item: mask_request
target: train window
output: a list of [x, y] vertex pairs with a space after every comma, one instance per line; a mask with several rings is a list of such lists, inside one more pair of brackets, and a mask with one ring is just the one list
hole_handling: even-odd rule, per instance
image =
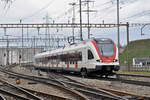
[[42, 62], [44, 63], [42, 64], [47, 64], [48, 62], [48, 58], [46, 57], [44, 57]]
[[66, 60], [64, 59], [64, 55], [62, 53], [60, 56], [60, 61], [64, 62], [62, 61]]
[[82, 61], [82, 52], [79, 52], [78, 55], [78, 61]]
[[76, 59], [76, 61], [82, 61], [82, 52], [75, 52], [77, 53], [64, 54], [60, 55], [60, 58], [59, 58], [61, 62], [65, 62], [66, 63], [70, 62], [70, 64], [74, 64]]
[[91, 60], [89, 59], [94, 59], [93, 52], [92, 54], [91, 50], [88, 50], [88, 59]]
[[74, 61], [75, 57], [74, 53], [71, 53], [69, 57], [70, 63], [70, 64], [74, 64]]

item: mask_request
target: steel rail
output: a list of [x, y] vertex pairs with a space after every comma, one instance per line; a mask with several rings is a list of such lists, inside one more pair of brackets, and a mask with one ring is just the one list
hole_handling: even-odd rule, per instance
[[[101, 98], [103, 100], [104, 98], [115, 100], [119, 99], [122, 100], [127, 100], [124, 98], [120, 97], [116, 95], [114, 95], [110, 93], [103, 90], [98, 89], [94, 88], [93, 88], [82, 83], [78, 82], [74, 80], [64, 76], [60, 74], [57, 74], [57, 75], [54, 73], [49, 73], [49, 77], [52, 79], [54, 79], [60, 83], [64, 86], [66, 87], [73, 88], [73, 89], [78, 91], [82, 93], [87, 96], [88, 96], [89, 99], [91, 99], [91, 97], [96, 98], [94, 99], [99, 99]], [[48, 78], [47, 80], [49, 80]], [[67, 78], [67, 82], [66, 80]]]
[[[3, 84], [1, 87], [3, 86], [13, 90], [14, 91], [15, 90], [19, 91], [19, 93], [21, 93], [27, 97], [20, 96], [21, 98], [24, 98], [24, 99], [26, 98], [26, 99], [29, 99], [29, 98], [34, 100], [43, 100], [43, 99], [21, 88], [18, 87], [3, 80], [0, 80]], [[7, 92], [7, 94], [10, 94], [13, 95], [14, 93], [11, 93], [11, 91], [8, 92], [7, 90], [5, 93]], [[17, 94], [15, 94], [14, 96], [19, 97], [19, 95], [17, 96]], [[1, 91], [4, 89], [1, 89]], [[4, 91], [3, 91], [4, 92]]]
[[22, 78], [30, 80], [39, 82], [45, 84], [54, 86], [64, 91], [69, 91], [67, 92], [73, 95], [74, 95], [75, 98], [79, 100], [88, 100], [88, 98], [82, 94], [76, 91], [69, 88], [63, 87], [62, 84], [61, 84], [57, 81], [56, 80], [52, 80], [45, 78], [38, 77], [26, 75], [14, 72], [11, 71], [7, 69], [4, 69], [0, 67], [0, 71], [1, 71], [10, 75], [11, 75]]
[[150, 78], [150, 74], [149, 76], [147, 75], [142, 75], [130, 74], [117, 74], [115, 75], [122, 76], [126, 76], [137, 77]]
[[[78, 89], [74, 89], [74, 88], [78, 88], [74, 86], [76, 85], [74, 85], [73, 89], [77, 91], [81, 92], [81, 90], [83, 94], [84, 92], [84, 96], [86, 93], [86, 96], [90, 96], [89, 98], [91, 98], [91, 95], [93, 97], [97, 97], [102, 99], [103, 100], [105, 98], [106, 99], [107, 98], [109, 100], [119, 100], [117, 99], [123, 100], [127, 100], [123, 98], [113, 94], [107, 92], [103, 90], [98, 90], [99, 92], [98, 94], [96, 90], [96, 93], [94, 88], [86, 87], [83, 86], [84, 85], [77, 86], [80, 87], [81, 88], [82, 87], [82, 89], [79, 90], [79, 88]], [[61, 82], [57, 80], [47, 78], [38, 77], [32, 76], [24, 75], [14, 72], [13, 72], [9, 70], [4, 69], [6, 70], [4, 72], [8, 73], [9, 74], [14, 75], [15, 73], [15, 75], [20, 77], [23, 78], [29, 78], [29, 79], [37, 81], [38, 80], [39, 82], [39, 80], [43, 82], [44, 83], [51, 83], [51, 85], [53, 80], [54, 80], [54, 81], [53, 85], [57, 84], [56, 83], [62, 86], [64, 86], [64, 83], [67, 84], [64, 82], [61, 81]], [[73, 87], [65, 86], [65, 88], [68, 88], [69, 89]], [[90, 92], [90, 95], [89, 94]]]
[[6, 100], [6, 99], [1, 93], [0, 96], [0, 100]]
[[[76, 90], [77, 90], [81, 92], [82, 91], [83, 93], [86, 92], [86, 94], [90, 95], [88, 93], [92, 93], [91, 90], [85, 91], [86, 89], [80, 89], [83, 86], [81, 84], [76, 84], [74, 82], [67, 82], [66, 81], [64, 82], [64, 81], [60, 81], [63, 82], [63, 84], [71, 84], [71, 86], [73, 86], [74, 83], [75, 85], [79, 85], [80, 88], [75, 89], [75, 87], [72, 87], [73, 88]], [[42, 78], [41, 77], [38, 77], [40, 79], [44, 81], [48, 81], [51, 82], [52, 81], [52, 79]], [[109, 79], [105, 79], [105, 80], [109, 80], [109, 81], [118, 81], [118, 79], [111, 79], [109, 78]], [[62, 85], [62, 84], [60, 84], [60, 82], [58, 82], [55, 80], [55, 82], [54, 83], [56, 82], [59, 83], [59, 85]], [[37, 77], [32, 76], [32, 78], [36, 78], [37, 79]], [[136, 84], [137, 82], [132, 83], [132, 84]], [[129, 80], [129, 82], [131, 84], [131, 80]], [[98, 91], [96, 91], [94, 90], [96, 94]], [[95, 78], [98, 79], [98, 77]], [[147, 97], [144, 97], [144, 98], [147, 98]], [[139, 97], [141, 97], [140, 95]], [[115, 95], [112, 93], [112, 94]], [[128, 81], [126, 83], [127, 83]], [[14, 73], [14, 72], [13, 72]], [[103, 79], [104, 80], [104, 79]], [[122, 81], [123, 82], [123, 81]], [[125, 81], [124, 81], [125, 82]], [[139, 84], [139, 83], [138, 84]], [[143, 84], [143, 83], [142, 83]]]
[[[126, 93], [119, 91], [108, 89], [99, 88], [102, 90], [110, 92], [110, 93], [114, 94], [125, 97], [126, 98], [132, 99], [143, 100], [149, 100], [150, 98], [150, 97], [140, 96], [128, 93]], [[88, 87], [88, 85], [81, 83], [77, 81], [77, 82], [74, 80], [67, 77], [63, 75], [61, 75], [61, 77], [67, 78], [70, 82], [69, 85], [71, 82], [71, 87], [74, 83], [78, 83], [76, 84], [80, 85], [78, 84], [83, 85]], [[60, 76], [59, 74], [57, 73], [58, 76]], [[66, 82], [65, 80], [64, 84]], [[135, 82], [133, 83], [138, 83], [136, 82]], [[81, 90], [80, 90], [78, 91], [83, 91]], [[52, 75], [54, 76], [53, 73]], [[97, 90], [96, 93], [98, 92]], [[143, 84], [142, 82], [141, 84]], [[67, 82], [68, 82], [68, 81], [67, 80]]]
[[150, 82], [141, 81], [131, 80], [124, 79], [116, 78], [118, 79], [114, 78], [102, 78], [96, 77], [95, 79], [109, 81], [118, 81], [118, 82], [130, 84], [144, 86], [150, 86]]
[[[24, 100], [29, 100], [29, 98], [26, 98], [24, 97], [11, 92], [5, 91], [7, 90], [0, 89], [0, 93], [3, 94], [8, 95], [17, 99]], [[1, 99], [0, 98], [0, 100], [1, 100]]]
[[[109, 81], [117, 81], [123, 83], [131, 84], [136, 85], [146, 86], [150, 86], [150, 82], [141, 81], [131, 80], [124, 79], [114, 78], [102, 78], [98, 76], [89, 76], [86, 78], [90, 79], [88, 78], [93, 79], [95, 79]], [[149, 78], [149, 76], [139, 75], [132, 75], [130, 76], [137, 77], [135, 76], [139, 77], [140, 77], [140, 76], [145, 78]], [[76, 77], [80, 77], [81, 76], [77, 76], [76, 74]], [[116, 74], [116, 75], [120, 76], [117, 74]], [[75, 75], [71, 75], [73, 76], [75, 76]], [[131, 75], [126, 75], [129, 76]], [[72, 74], [68, 74], [70, 75]], [[123, 73], [122, 75], [124, 75]], [[145, 98], [147, 98], [146, 96]], [[139, 95], [139, 97], [140, 97], [140, 96]]]
[[140, 96], [128, 93], [124, 92], [122, 92], [115, 90], [109, 89], [99, 88], [101, 89], [112, 93], [117, 95], [126, 97], [126, 98], [130, 99], [143, 100], [149, 100], [150, 98], [142, 96]]
[[150, 82], [142, 81], [130, 80], [118, 78], [114, 78], [108, 77], [110, 78], [105, 78], [98, 76], [89, 76], [86, 78], [91, 79], [103, 80], [108, 81], [117, 81], [123, 83], [131, 84], [136, 85], [146, 86], [150, 86]]
[[33, 90], [21, 87], [23, 89], [37, 95], [41, 97], [42, 96], [43, 98], [44, 96], [46, 100], [50, 99], [53, 100], [72, 100], [68, 98], [67, 98], [54, 95], [52, 95], [45, 93], [40, 92]]
[[[135, 98], [139, 100], [142, 100], [140, 99], [145, 100], [149, 100], [150, 98], [150, 97], [140, 96], [128, 93], [126, 93], [118, 91], [114, 90], [116, 91], [112, 90], [106, 89], [104, 90], [112, 93], [113, 94], [117, 94], [115, 95], [121, 94], [118, 96], [124, 96], [128, 98], [130, 97], [131, 98]], [[118, 79], [110, 78], [105, 78], [105, 79], [101, 78], [100, 81], [102, 79], [102, 80], [117, 81], [120, 81], [124, 83], [133, 84], [145, 86], [145, 85], [148, 86], [150, 85], [150, 83], [148, 82], [144, 82], [129, 80], [123, 80], [119, 79], [119, 80]], [[71, 79], [67, 77], [66, 78], [69, 80], [71, 80], [69, 81], [73, 83], [74, 82], [79, 84], [87, 86], [86, 85], [86, 84], [81, 83], [77, 81], [77, 83], [76, 81]], [[140, 77], [144, 77], [148, 78], [150, 76], [142, 76]], [[61, 75], [61, 77], [65, 77], [64, 75]], [[97, 79], [99, 79], [99, 77], [94, 78]], [[57, 75], [59, 75], [58, 72]], [[93, 80], [93, 77], [92, 78]]]
[[57, 73], [58, 74], [51, 72], [49, 74], [48, 72], [48, 77], [49, 77], [56, 80], [60, 82], [67, 81], [77, 83], [82, 85], [86, 85], [82, 83], [72, 79], [64, 75]]
[[101, 89], [99, 89], [95, 87], [94, 88], [90, 86], [80, 84], [72, 82], [68, 82], [64, 81], [62, 82], [68, 85], [68, 86], [74, 88], [74, 89], [79, 91], [88, 95], [92, 95], [97, 97], [101, 97], [102, 99], [107, 98], [115, 100], [128, 100], [126, 98], [113, 94], [109, 92], [105, 91]]

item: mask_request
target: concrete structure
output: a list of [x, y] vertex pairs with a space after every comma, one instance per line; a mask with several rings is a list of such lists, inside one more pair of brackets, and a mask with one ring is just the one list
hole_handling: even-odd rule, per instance
[[23, 62], [32, 62], [33, 60], [33, 56], [36, 54], [44, 51], [44, 48], [36, 48], [38, 47], [34, 48], [30, 48], [24, 47], [23, 49], [19, 47], [8, 47], [10, 48], [4, 47], [0, 47], [0, 65], [3, 65], [15, 63], [18, 62], [16, 63]]

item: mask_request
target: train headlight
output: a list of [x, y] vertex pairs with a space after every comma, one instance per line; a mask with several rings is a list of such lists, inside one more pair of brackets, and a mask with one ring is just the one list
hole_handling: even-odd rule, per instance
[[103, 63], [103, 61], [101, 60], [97, 60], [95, 61]]
[[118, 62], [118, 59], [114, 59], [114, 62]]

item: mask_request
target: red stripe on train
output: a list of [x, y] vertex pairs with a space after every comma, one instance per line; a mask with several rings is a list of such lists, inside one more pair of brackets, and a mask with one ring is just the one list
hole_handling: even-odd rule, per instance
[[76, 62], [75, 64], [75, 68], [78, 68], [78, 64]]
[[77, 53], [75, 53], [75, 68], [78, 68], [78, 60]]
[[67, 68], [69, 68], [69, 54], [67, 54]]

